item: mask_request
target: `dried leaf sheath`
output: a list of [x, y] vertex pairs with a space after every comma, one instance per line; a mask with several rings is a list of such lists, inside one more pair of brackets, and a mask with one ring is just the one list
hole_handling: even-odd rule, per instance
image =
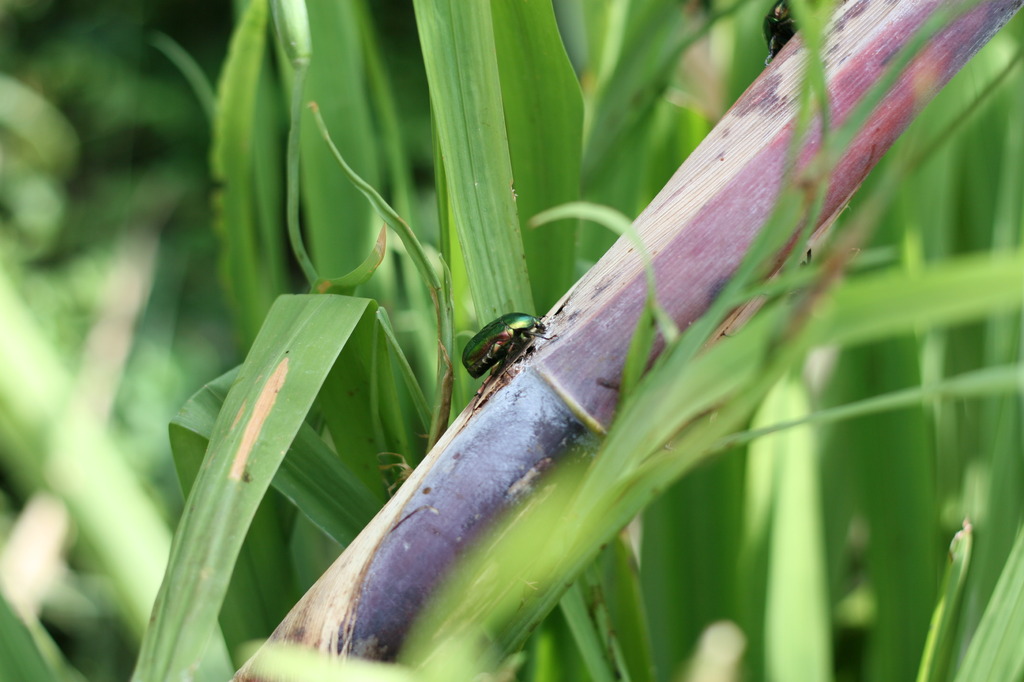
[[[615, 387], [645, 293], [642, 265], [627, 242], [620, 241], [545, 319], [551, 341], [537, 341], [532, 356], [488, 388], [495, 389], [467, 408], [408, 482], [278, 628], [274, 637], [298, 641], [327, 652], [393, 659], [414, 617], [458, 555], [551, 464], [587, 443], [610, 422], [618, 397]], [[771, 212], [781, 188], [782, 173], [793, 129], [799, 77], [799, 36], [786, 46], [635, 223], [654, 259], [660, 303], [683, 328], [699, 316], [732, 273]], [[1020, 7], [1021, 0], [980, 3], [931, 41], [872, 115], [833, 171], [822, 216], [823, 224], [841, 210], [863, 178], [920, 109]], [[887, 64], [927, 20], [951, 3], [850, 0], [840, 8], [825, 54], [832, 123], [840, 126], [883, 73]], [[798, 158], [805, 163], [818, 147], [814, 134]]]

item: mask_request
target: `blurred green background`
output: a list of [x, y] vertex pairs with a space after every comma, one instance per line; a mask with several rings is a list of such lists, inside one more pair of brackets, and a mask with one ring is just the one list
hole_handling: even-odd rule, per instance
[[[153, 563], [165, 561], [168, 538], [183, 505], [167, 440], [167, 421], [198, 386], [239, 361], [240, 349], [217, 274], [217, 242], [210, 228], [209, 121], [179, 70], [155, 46], [164, 34], [173, 36], [214, 79], [231, 29], [231, 8], [225, 4], [109, 2], [93, 3], [17, 1], [0, 5], [0, 293], [4, 366], [13, 365], [0, 382], [0, 536], [6, 540], [3, 557], [8, 597], [34, 610], [42, 607], [45, 626], [70, 663], [88, 679], [126, 679], [131, 671], [143, 622], [119, 609], [125, 576], [111, 578], [103, 549], [96, 546], [107, 516], [98, 506], [113, 503], [112, 513], [143, 522], [138, 550]], [[89, 469], [96, 478], [61, 475], [63, 455]], [[27, 544], [11, 545], [16, 521], [27, 532]], [[110, 530], [112, 544], [133, 539]], [[153, 597], [151, 577], [138, 590]]]
[[[287, 106], [280, 59], [271, 47], [264, 64], [256, 150], [268, 229], [253, 283], [245, 284], [225, 266], [211, 208], [211, 103], [203, 89], [217, 82], [240, 8], [224, 3], [0, 0], [0, 572], [8, 601], [36, 615], [72, 679], [125, 679], [130, 675], [183, 502], [168, 442], [167, 424], [192, 393], [241, 361], [273, 297], [307, 288], [286, 248], [281, 197]], [[962, 629], [972, 633], [1003, 565], [1024, 513], [1020, 392], [971, 400], [935, 398], [920, 405], [844, 423], [819, 434], [820, 551], [832, 613], [824, 627], [835, 658], [824, 667], [838, 679], [905, 680], [915, 673], [942, 572], [944, 549], [966, 516], [986, 527]], [[566, 161], [581, 177], [581, 196], [635, 217], [763, 66], [760, 20], [767, 8], [750, 2], [711, 25], [704, 39], [693, 43], [694, 29], [730, 3], [620, 2], [599, 11], [583, 0], [554, 2], [567, 51], [581, 82], [588, 125], [582, 157]], [[940, 141], [924, 164], [908, 173], [866, 250], [868, 267], [913, 270], [960, 254], [1020, 249], [1024, 175], [1024, 91], [1018, 57], [1022, 28], [1018, 18], [931, 105], [890, 157]], [[316, 45], [335, 52], [309, 84], [327, 90], [342, 81], [336, 101], [320, 101], [341, 149], [358, 171], [391, 199], [429, 248], [444, 249], [435, 189], [433, 138], [424, 70], [412, 7], [405, 1], [310, 3]], [[743, 522], [756, 474], [744, 451], [727, 454], [674, 486], [646, 515], [643, 583], [651, 656], [665, 680], [690, 656], [702, 630], [719, 618], [748, 621], [766, 617], [736, 578], [757, 573]], [[822, 353], [807, 365], [815, 408], [837, 405], [966, 371], [1020, 360], [1020, 316], [1013, 315], [850, 350]], [[331, 165], [303, 190], [332, 200], [305, 205], [308, 223], [353, 225], [344, 232], [310, 229], [310, 248], [323, 275], [336, 276], [354, 268], [370, 249], [380, 226], [367, 205]], [[381, 276], [358, 291], [386, 307], [418, 377], [428, 387], [433, 373], [433, 313], [394, 238]], [[611, 234], [589, 227], [572, 238], [559, 273], [531, 271], [537, 311], [542, 312], [612, 243]], [[574, 654], [555, 654], [571, 637], [557, 614], [533, 644], [524, 679], [591, 679]], [[470, 296], [454, 261], [457, 332], [476, 328]], [[307, 586], [331, 557], [328, 552], [296, 571]], [[454, 405], [457, 412], [476, 388], [460, 377]], [[619, 32], [593, 24], [594, 16], [629, 27]], [[318, 145], [312, 125], [305, 125], [306, 146]], [[600, 45], [591, 38], [603, 32], [620, 38]], [[996, 91], [980, 99], [986, 85], [1000, 77]]]

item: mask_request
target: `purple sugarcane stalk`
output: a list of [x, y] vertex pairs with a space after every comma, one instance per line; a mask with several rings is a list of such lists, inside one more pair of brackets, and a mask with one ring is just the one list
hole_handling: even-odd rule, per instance
[[[456, 560], [554, 464], [572, 454], [593, 449], [611, 422], [619, 397], [617, 388], [631, 337], [642, 310], [647, 291], [642, 262], [629, 241], [622, 238], [545, 318], [550, 340], [537, 340], [534, 351], [488, 382], [391, 501], [311, 589], [276, 630], [272, 639], [298, 642], [331, 654], [388, 660], [396, 656], [412, 624]], [[794, 133], [803, 50], [798, 34], [745, 93], [633, 224], [653, 258], [659, 303], [683, 329], [703, 313], [739, 265], [750, 244], [769, 219], [780, 195]], [[971, 5], [941, 0], [913, 1], [850, 0], [838, 8], [823, 51], [832, 129], [847, 121], [900, 52], [934, 18], [962, 6], [906, 67], [845, 150], [834, 158], [816, 228], [829, 224], [845, 206], [866, 175], [936, 92], [1014, 15], [1024, 0], [992, 0]], [[823, 141], [819, 124], [798, 147], [795, 177], [810, 169]], [[794, 226], [791, 248], [804, 226]]]

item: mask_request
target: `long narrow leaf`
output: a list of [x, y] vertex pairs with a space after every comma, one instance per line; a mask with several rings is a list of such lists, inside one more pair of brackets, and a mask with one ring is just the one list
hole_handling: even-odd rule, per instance
[[211, 173], [221, 187], [214, 196], [215, 224], [221, 239], [221, 275], [231, 298], [244, 339], [254, 338], [275, 293], [267, 285], [274, 280], [266, 275], [267, 264], [260, 246], [255, 208], [258, 194], [255, 190], [253, 176], [254, 160], [252, 144], [256, 113], [257, 88], [264, 55], [268, 15], [267, 0], [253, 0], [248, 5], [233, 35], [227, 61], [219, 82], [211, 155]]
[[[303, 424], [273, 480], [274, 487], [295, 503], [297, 509], [340, 544], [345, 545], [367, 524], [379, 507], [379, 502], [308, 424]], [[186, 495], [198, 473], [217, 419], [229, 390], [238, 375], [235, 369], [212, 381], [191, 397], [171, 423], [170, 436], [180, 481], [190, 484], [185, 489]]]
[[29, 680], [41, 682], [56, 682], [62, 679], [50, 666], [26, 626], [19, 618], [4, 595], [0, 593], [0, 668], [6, 676], [13, 680]]
[[459, 0], [418, 0], [414, 3], [439, 141], [445, 164], [446, 183], [478, 319], [485, 322], [512, 311], [530, 312], [534, 307], [526, 266], [514, 195], [514, 187], [495, 51], [490, 3], [466, 3]]
[[1019, 680], [1024, 673], [1024, 647], [1020, 646], [1024, 639], [1024, 531], [1020, 531], [995, 590], [976, 631], [956, 677], [956, 682], [973, 682], [979, 680]]
[[142, 680], [183, 677], [198, 662], [209, 639], [247, 528], [279, 465], [299, 429], [337, 356], [369, 307], [366, 300], [324, 295], [282, 297], [276, 302], [220, 412], [201, 474], [193, 487], [172, 546], [168, 569], [154, 608], [153, 622], [144, 640], [134, 678]]
[[570, 286], [574, 278], [575, 252], [578, 222], [573, 220], [560, 221], [540, 231], [528, 230], [527, 223], [532, 216], [553, 206], [579, 199], [582, 144], [583, 106], [579, 85], [564, 49], [550, 0], [538, 2], [497, 2], [492, 5], [494, 32], [517, 207], [536, 310], [543, 312], [552, 306]]
[[959, 618], [971, 555], [973, 541], [971, 524], [965, 521], [962, 530], [957, 533], [951, 543], [949, 551], [949, 562], [943, 584], [931, 623], [918, 675], [917, 682], [943, 682], [949, 679], [956, 649], [954, 634]]

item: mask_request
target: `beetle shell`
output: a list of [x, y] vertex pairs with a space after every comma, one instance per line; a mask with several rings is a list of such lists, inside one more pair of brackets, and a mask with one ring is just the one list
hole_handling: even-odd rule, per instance
[[500, 366], [510, 354], [525, 347], [529, 340], [545, 331], [545, 326], [539, 318], [523, 313], [508, 313], [485, 325], [467, 344], [463, 352], [462, 361], [468, 373], [475, 378], [479, 377], [493, 366]]
[[777, 0], [765, 17], [763, 25], [763, 32], [769, 51], [764, 65], [768, 65], [784, 46], [795, 34], [797, 27], [788, 7], [788, 0]]

